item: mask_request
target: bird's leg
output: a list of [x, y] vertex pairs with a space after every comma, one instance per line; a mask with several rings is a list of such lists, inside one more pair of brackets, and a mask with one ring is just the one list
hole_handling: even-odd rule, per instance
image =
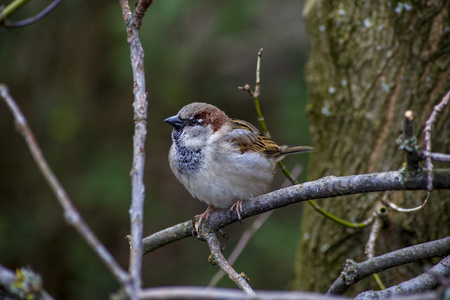
[[209, 219], [210, 215], [214, 210], [214, 207], [211, 205], [209, 205], [205, 212], [203, 214], [195, 216], [200, 218], [197, 224], [197, 227], [200, 228], [201, 224], [204, 219]]
[[236, 212], [238, 216], [238, 220], [241, 221], [242, 219], [240, 212], [242, 211], [243, 200], [239, 200], [237, 201], [231, 206], [230, 211], [234, 211], [232, 210], [236, 209]]

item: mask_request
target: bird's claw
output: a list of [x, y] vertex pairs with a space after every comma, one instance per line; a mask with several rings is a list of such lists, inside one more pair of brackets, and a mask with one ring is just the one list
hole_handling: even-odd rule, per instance
[[242, 223], [241, 221], [242, 219], [241, 214], [243, 202], [242, 200], [239, 200], [233, 204], [230, 209], [230, 211], [236, 210], [236, 211], [238, 218], [239, 222]]

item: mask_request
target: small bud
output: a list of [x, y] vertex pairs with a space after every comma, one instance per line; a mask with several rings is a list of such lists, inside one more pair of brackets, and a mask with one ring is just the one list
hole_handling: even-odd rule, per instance
[[414, 115], [412, 111], [411, 110], [407, 110], [404, 114], [405, 118], [410, 119], [408, 120], [413, 121], [414, 117]]

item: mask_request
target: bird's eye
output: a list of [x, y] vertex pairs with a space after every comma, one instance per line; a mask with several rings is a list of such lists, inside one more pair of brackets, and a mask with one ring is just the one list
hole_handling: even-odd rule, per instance
[[193, 119], [189, 119], [189, 125], [194, 126], [200, 123], [200, 120], [196, 118], [191, 118]]

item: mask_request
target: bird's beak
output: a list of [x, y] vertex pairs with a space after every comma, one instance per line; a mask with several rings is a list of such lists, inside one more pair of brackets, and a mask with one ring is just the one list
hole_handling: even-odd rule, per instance
[[171, 117], [170, 117], [164, 120], [166, 122], [171, 125], [176, 129], [182, 129], [185, 125], [185, 123], [180, 119], [178, 115], [176, 115]]

